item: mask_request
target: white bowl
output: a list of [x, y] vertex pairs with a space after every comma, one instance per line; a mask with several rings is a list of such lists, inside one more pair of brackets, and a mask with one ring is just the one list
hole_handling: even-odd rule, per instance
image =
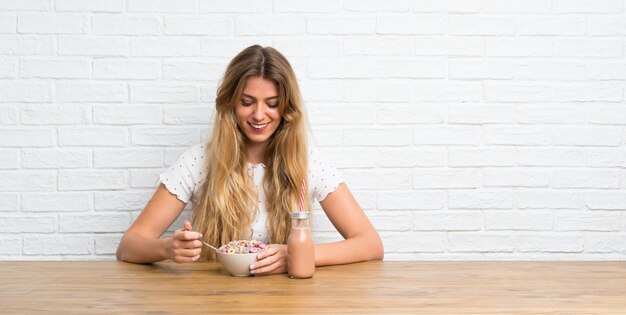
[[241, 254], [217, 252], [217, 257], [226, 270], [234, 276], [251, 276], [250, 265], [256, 262], [258, 253]]

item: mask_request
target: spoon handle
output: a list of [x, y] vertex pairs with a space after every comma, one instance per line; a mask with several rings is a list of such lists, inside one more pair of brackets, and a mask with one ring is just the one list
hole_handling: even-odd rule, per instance
[[215, 251], [218, 252], [218, 249], [206, 242], [200, 239], [198, 239], [201, 243], [209, 247]]

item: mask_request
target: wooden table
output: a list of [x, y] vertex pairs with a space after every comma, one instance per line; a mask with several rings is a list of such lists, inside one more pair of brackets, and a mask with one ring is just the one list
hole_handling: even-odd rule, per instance
[[120, 262], [0, 262], [0, 314], [32, 313], [65, 314], [72, 313], [159, 314], [176, 313], [199, 314], [285, 314], [300, 313], [313, 314], [334, 313], [383, 314], [387, 313], [522, 314], [554, 313], [565, 314], [626, 314], [626, 262], [398, 262], [384, 261], [317, 268], [314, 278], [303, 280], [290, 279], [285, 275], [240, 278], [229, 276], [219, 263], [174, 264], [170, 262], [142, 265]]

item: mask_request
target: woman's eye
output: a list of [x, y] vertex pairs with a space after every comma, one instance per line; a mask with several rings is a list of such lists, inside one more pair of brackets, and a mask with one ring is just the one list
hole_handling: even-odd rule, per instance
[[278, 104], [276, 103], [268, 103], [268, 106], [271, 108], [277, 108], [278, 106]]
[[248, 106], [252, 105], [252, 102], [248, 102], [244, 100], [241, 100], [241, 103], [242, 105], [247, 107]]

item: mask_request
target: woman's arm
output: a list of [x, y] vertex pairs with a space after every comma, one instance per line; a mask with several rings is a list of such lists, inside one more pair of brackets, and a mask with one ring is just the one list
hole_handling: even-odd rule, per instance
[[184, 208], [185, 204], [172, 194], [161, 184], [139, 216], [124, 235], [118, 247], [116, 255], [118, 260], [139, 263], [146, 263], [159, 261], [167, 259], [171, 259], [177, 262], [188, 262], [198, 260], [202, 243], [196, 240], [202, 236], [198, 232], [189, 231], [190, 225], [174, 232], [173, 238], [159, 238], [181, 213]]
[[369, 220], [352, 195], [345, 183], [342, 183], [335, 191], [331, 193], [320, 203], [328, 218], [345, 240], [333, 243], [321, 244], [315, 246], [315, 254], [316, 266], [331, 265], [348, 263], [371, 260], [382, 260], [384, 256], [383, 244], [379, 235]]

